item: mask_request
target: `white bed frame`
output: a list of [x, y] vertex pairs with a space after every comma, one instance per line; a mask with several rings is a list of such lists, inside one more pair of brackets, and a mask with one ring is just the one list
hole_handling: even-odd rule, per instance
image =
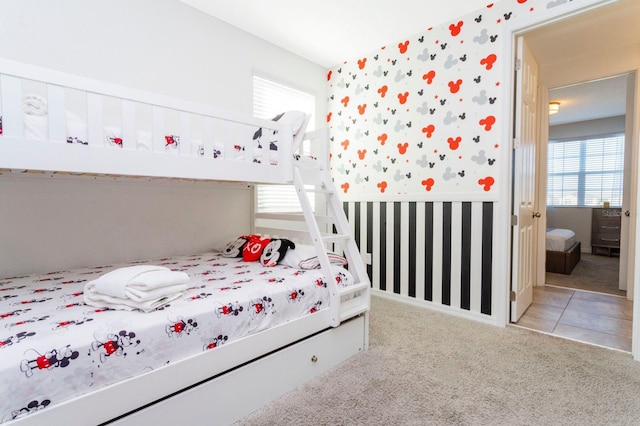
[[[0, 136], [0, 169], [79, 174], [135, 176], [281, 184], [301, 183], [295, 179], [300, 173], [292, 160], [292, 131], [286, 124], [260, 119], [55, 71], [0, 59], [0, 94], [3, 132]], [[319, 236], [328, 226], [320, 224], [328, 218], [317, 219], [303, 203], [305, 214], [297, 219], [306, 224], [307, 233], [296, 231], [296, 238], [310, 240], [316, 246], [325, 275], [329, 272], [325, 243], [341, 240], [350, 268], [358, 283], [348, 290], [339, 289], [333, 280], [327, 280], [330, 293], [330, 308], [191, 357], [47, 408], [4, 424], [21, 425], [64, 424], [68, 426], [109, 423], [122, 425], [157, 424], [228, 424], [238, 420], [311, 378], [320, 374], [368, 347], [369, 280], [352, 236], [345, 234], [346, 217], [334, 209], [332, 215], [343, 234], [322, 241]], [[278, 165], [213, 159], [213, 143], [222, 142], [231, 147], [257, 127], [278, 130]], [[39, 82], [45, 88], [49, 112], [48, 141], [26, 140], [23, 133], [22, 97], [26, 80]], [[65, 95], [70, 90], [86, 94], [88, 145], [66, 144]], [[104, 143], [103, 99], [121, 103], [123, 148], [114, 148]], [[136, 115], [140, 105], [151, 109], [151, 131], [153, 150], [136, 151]], [[175, 154], [164, 153], [165, 117], [168, 113], [179, 116], [180, 150]], [[325, 164], [318, 180], [333, 207], [337, 206], [337, 194], [332, 184], [327, 182], [328, 170]], [[193, 156], [191, 147], [194, 122], [199, 123], [205, 156]], [[287, 215], [270, 217], [261, 214], [260, 219], [286, 223], [294, 218]], [[324, 152], [329, 153], [326, 132], [317, 132], [308, 136], [325, 140]]]

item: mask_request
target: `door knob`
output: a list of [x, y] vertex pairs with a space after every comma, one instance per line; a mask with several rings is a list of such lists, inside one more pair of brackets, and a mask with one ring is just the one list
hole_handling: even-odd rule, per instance
[[628, 210], [627, 209], [624, 213], [625, 216], [628, 217], [630, 216], [630, 211]]
[[541, 213], [539, 212], [535, 212], [534, 214], [533, 212], [533, 217], [535, 218], [539, 218], [541, 217]]

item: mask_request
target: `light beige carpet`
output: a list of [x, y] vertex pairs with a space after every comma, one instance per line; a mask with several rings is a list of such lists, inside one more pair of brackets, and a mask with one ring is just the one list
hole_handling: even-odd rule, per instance
[[371, 348], [240, 421], [238, 425], [615, 425], [635, 425], [640, 423], [640, 363], [634, 361], [628, 354], [586, 345], [514, 327], [501, 328], [461, 319], [373, 296], [371, 316]]
[[582, 253], [581, 259], [570, 275], [554, 273], [546, 273], [546, 284], [557, 286], [625, 296], [626, 292], [618, 289], [619, 265], [619, 257], [612, 257]]

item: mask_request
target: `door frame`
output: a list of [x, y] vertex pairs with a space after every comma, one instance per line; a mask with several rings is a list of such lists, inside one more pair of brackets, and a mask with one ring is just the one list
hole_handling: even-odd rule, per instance
[[[513, 23], [507, 23], [503, 40], [504, 54], [508, 61], [514, 61], [517, 43], [517, 37], [531, 30], [553, 23], [574, 17], [586, 12], [617, 2], [619, 0], [584, 0], [580, 5], [567, 10], [563, 6], [543, 11], [536, 17]], [[514, 249], [511, 244], [511, 215], [513, 175], [514, 170], [509, 149], [505, 159], [507, 165], [506, 176], [510, 177], [503, 183], [504, 189], [500, 202], [503, 207], [498, 211], [497, 219], [506, 225], [501, 230], [500, 235], [506, 243], [506, 255], [510, 260], [514, 253]], [[640, 183], [638, 143], [634, 143], [632, 155], [632, 199], [630, 203], [630, 209], [632, 213], [630, 222], [631, 234], [629, 245], [636, 248], [629, 253], [635, 256], [629, 259], [629, 264], [633, 264], [640, 254], [640, 238], [635, 238], [635, 231], [640, 228], [640, 215], [638, 211], [638, 198], [636, 193]], [[502, 127], [502, 141], [513, 142], [515, 88], [516, 80], [512, 66], [505, 66], [505, 82], [502, 93], [504, 98], [510, 101], [503, 103], [503, 116], [508, 120], [508, 124]], [[512, 262], [505, 262], [504, 269], [494, 271], [498, 274], [507, 277], [500, 290], [496, 287], [495, 301], [501, 308], [497, 320], [505, 326], [509, 324], [510, 310], [510, 300], [512, 269]], [[640, 303], [634, 303], [632, 342], [632, 353], [635, 360], [640, 361]], [[633, 116], [633, 140], [639, 142], [640, 110], [640, 70], [628, 70], [629, 73], [635, 71], [635, 112]], [[627, 290], [635, 294], [640, 294], [640, 268], [634, 268], [632, 285]]]

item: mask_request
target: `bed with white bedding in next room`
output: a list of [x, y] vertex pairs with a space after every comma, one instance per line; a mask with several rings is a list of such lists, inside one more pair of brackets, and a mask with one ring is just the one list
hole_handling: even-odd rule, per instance
[[548, 228], [546, 234], [546, 272], [559, 273], [569, 275], [573, 270], [580, 260], [581, 254], [581, 244], [577, 239], [574, 231], [566, 229], [552, 228]]

